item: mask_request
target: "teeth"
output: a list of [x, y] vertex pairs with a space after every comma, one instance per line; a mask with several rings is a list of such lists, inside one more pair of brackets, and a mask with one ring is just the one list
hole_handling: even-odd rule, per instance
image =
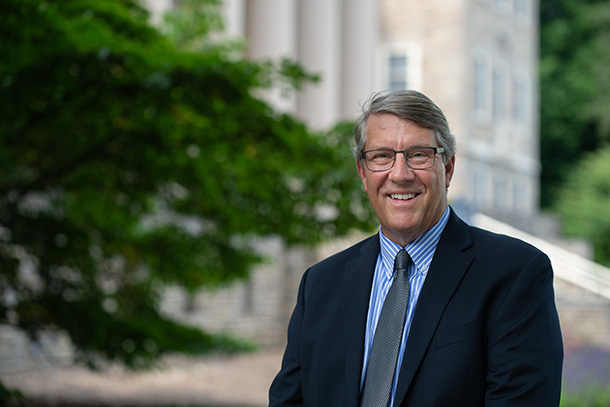
[[415, 197], [415, 194], [391, 194], [391, 198], [393, 199], [402, 200], [407, 200], [411, 199]]

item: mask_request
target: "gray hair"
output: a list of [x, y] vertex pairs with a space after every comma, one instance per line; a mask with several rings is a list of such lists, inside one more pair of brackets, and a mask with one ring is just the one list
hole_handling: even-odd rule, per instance
[[445, 149], [444, 156], [445, 165], [456, 154], [456, 140], [450, 131], [447, 119], [441, 109], [430, 99], [422, 93], [412, 90], [401, 90], [385, 94], [381, 93], [375, 93], [365, 102], [362, 108], [362, 113], [357, 120], [354, 127], [354, 136], [355, 146], [352, 150], [356, 159], [361, 162], [361, 154], [366, 142], [366, 128], [369, 117], [374, 114], [388, 113], [393, 114], [402, 119], [408, 119], [420, 126], [434, 131], [438, 144]]

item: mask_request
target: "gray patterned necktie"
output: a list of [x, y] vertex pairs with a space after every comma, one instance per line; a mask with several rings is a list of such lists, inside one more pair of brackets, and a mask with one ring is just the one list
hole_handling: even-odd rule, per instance
[[395, 274], [393, 282], [384, 301], [375, 332], [370, 354], [361, 397], [361, 407], [387, 407], [389, 402], [404, 326], [410, 291], [409, 286], [408, 266], [412, 261], [407, 252], [403, 249], [397, 253], [394, 266]]

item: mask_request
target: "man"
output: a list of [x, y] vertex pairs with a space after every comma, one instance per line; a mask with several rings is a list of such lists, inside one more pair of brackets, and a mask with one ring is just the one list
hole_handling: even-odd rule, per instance
[[383, 95], [375, 95], [365, 106], [355, 128], [355, 153], [358, 172], [380, 224], [379, 233], [315, 265], [305, 272], [299, 290], [297, 303], [288, 328], [288, 341], [281, 368], [270, 389], [270, 406], [348, 407], [369, 406], [555, 406], [559, 405], [563, 352], [562, 341], [554, 298], [552, 269], [548, 256], [524, 242], [472, 227], [463, 222], [448, 206], [447, 193], [455, 167], [455, 142], [443, 113], [429, 98], [415, 91], [401, 91]]

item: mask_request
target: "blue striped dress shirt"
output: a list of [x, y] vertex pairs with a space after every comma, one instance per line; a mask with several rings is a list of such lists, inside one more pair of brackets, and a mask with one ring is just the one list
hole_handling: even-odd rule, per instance
[[[413, 262], [409, 267], [410, 296], [400, 350], [396, 368], [396, 372], [400, 371], [405, 348], [415, 308], [431, 262], [441, 235], [448, 220], [450, 211], [448, 206], [441, 219], [430, 229], [405, 247]], [[372, 286], [367, 321], [363, 367], [361, 378], [361, 391], [364, 380], [370, 352], [375, 330], [385, 298], [392, 283], [393, 276], [394, 260], [401, 247], [384, 236], [380, 228], [379, 232], [380, 238], [380, 252], [378, 256]], [[393, 407], [398, 378], [398, 374], [395, 374], [389, 407]]]

